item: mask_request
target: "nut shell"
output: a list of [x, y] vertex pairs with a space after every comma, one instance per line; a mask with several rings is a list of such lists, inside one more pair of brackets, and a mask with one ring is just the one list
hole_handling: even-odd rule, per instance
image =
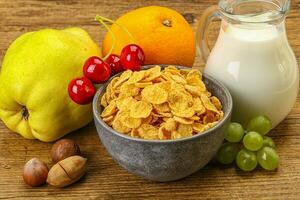
[[62, 139], [58, 141], [52, 146], [50, 154], [53, 162], [56, 163], [62, 160], [71, 156], [78, 155], [80, 155], [81, 154], [79, 146], [72, 140], [70, 139]]
[[51, 185], [57, 187], [64, 187], [69, 185], [77, 181], [85, 174], [86, 170], [87, 159], [76, 155], [77, 156], [72, 156], [60, 161], [53, 166], [50, 170], [48, 174], [47, 182]]
[[48, 170], [49, 172], [47, 165], [42, 161], [36, 158], [32, 158], [24, 165], [23, 174], [23, 179], [25, 183], [33, 187], [41, 186], [41, 185], [45, 184], [48, 174]]

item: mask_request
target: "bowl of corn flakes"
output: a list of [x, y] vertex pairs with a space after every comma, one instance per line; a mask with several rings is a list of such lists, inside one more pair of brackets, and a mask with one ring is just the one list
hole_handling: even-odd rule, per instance
[[93, 102], [93, 111], [95, 123], [100, 140], [114, 160], [130, 172], [151, 180], [162, 182], [181, 179], [195, 172], [203, 167], [214, 157], [224, 138], [224, 132], [230, 121], [232, 109], [232, 98], [225, 86], [210, 76], [202, 74], [199, 70], [181, 66], [151, 65], [143, 67], [141, 71], [133, 72], [128, 70], [116, 75], [98, 89]]

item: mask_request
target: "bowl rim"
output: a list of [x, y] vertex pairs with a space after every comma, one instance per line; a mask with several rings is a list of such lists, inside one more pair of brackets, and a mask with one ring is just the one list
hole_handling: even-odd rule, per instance
[[[233, 107], [233, 102], [232, 97], [229, 91], [224, 84], [220, 82], [211, 76], [205, 73], [202, 73], [205, 78], [210, 80], [211, 81], [224, 92], [227, 100], [228, 100], [228, 110], [229, 110], [226, 114], [224, 111], [224, 117], [213, 127], [205, 131], [200, 134], [198, 133], [192, 136], [177, 139], [161, 140], [152, 140], [132, 137], [130, 136], [116, 131], [105, 123], [100, 116], [100, 113], [98, 109], [98, 104], [100, 96], [102, 92], [107, 86], [113, 78], [118, 76], [123, 72], [119, 72], [121, 73], [116, 74], [109, 79], [105, 84], [100, 85], [100, 87], [98, 88], [93, 100], [92, 104], [93, 108], [93, 116], [95, 120], [111, 134], [114, 134], [125, 139], [137, 142], [148, 143], [174, 143], [188, 141], [203, 137], [209, 134], [213, 131], [218, 129], [220, 126], [224, 124], [231, 115]], [[170, 65], [162, 64], [158, 64], [156, 65], [146, 65], [142, 66], [142, 70], [150, 68], [158, 65], [164, 68], [168, 66], [173, 66], [180, 69], [196, 69], [194, 68], [179, 65], [175, 65], [171, 64]]]

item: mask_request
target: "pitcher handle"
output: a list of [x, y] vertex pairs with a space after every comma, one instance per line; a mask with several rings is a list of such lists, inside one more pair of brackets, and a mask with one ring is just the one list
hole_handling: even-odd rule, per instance
[[208, 28], [210, 22], [217, 18], [219, 18], [218, 10], [218, 6], [212, 6], [208, 8], [207, 8], [200, 17], [199, 20], [196, 37], [197, 41], [197, 48], [200, 55], [200, 57], [205, 64], [206, 62], [211, 50], [208, 44], [207, 32], [207, 28]]

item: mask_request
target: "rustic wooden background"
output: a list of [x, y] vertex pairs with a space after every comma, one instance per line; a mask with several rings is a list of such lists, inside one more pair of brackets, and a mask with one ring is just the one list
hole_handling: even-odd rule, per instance
[[[23, 183], [22, 176], [22, 167], [27, 160], [37, 156], [51, 165], [49, 153], [52, 144], [23, 139], [18, 135], [9, 131], [0, 121], [0, 199], [110, 199], [225, 199], [300, 199], [300, 98], [290, 114], [271, 134], [275, 141], [281, 158], [280, 167], [276, 172], [269, 172], [258, 169], [250, 173], [241, 172], [234, 167], [225, 168], [215, 164], [211, 164], [194, 174], [182, 180], [168, 183], [157, 183], [149, 181], [128, 173], [114, 162], [100, 143], [93, 124], [66, 136], [77, 141], [81, 148], [83, 153], [88, 159], [88, 173], [80, 182], [64, 189], [57, 189], [48, 185], [38, 188], [30, 188]], [[99, 44], [104, 32], [100, 26], [92, 20], [98, 14], [114, 19], [123, 13], [142, 6], [153, 5], [167, 6], [176, 9], [186, 17], [195, 30], [198, 16], [209, 6], [216, 4], [217, 0], [167, 0], [163, 1], [129, 0], [66, 0], [62, 1], [42, 0], [0, 0], [0, 55], [1, 61], [9, 44], [18, 36], [23, 33], [47, 27], [60, 28], [72, 26], [78, 26], [86, 29]], [[297, 57], [299, 64], [300, 58], [300, 0], [294, 0], [292, 4], [292, 8], [286, 22], [288, 37]], [[211, 39], [215, 39], [217, 32], [217, 26], [213, 26], [212, 30]]]

